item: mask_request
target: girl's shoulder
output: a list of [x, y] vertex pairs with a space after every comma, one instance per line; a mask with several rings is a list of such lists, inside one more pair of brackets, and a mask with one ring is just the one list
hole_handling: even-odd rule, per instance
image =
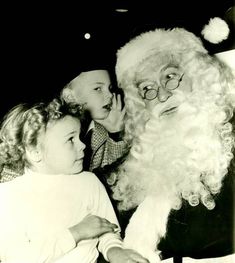
[[96, 175], [95, 174], [95, 173], [88, 171], [83, 171], [83, 172], [79, 174], [79, 176], [84, 178], [85, 180], [96, 183], [100, 183], [100, 181]]
[[86, 171], [83, 172], [79, 174], [79, 175], [83, 177], [84, 181], [89, 184], [89, 187], [100, 188], [104, 188], [104, 186], [102, 182], [100, 180], [95, 173]]
[[82, 184], [80, 183], [94, 184], [94, 183], [96, 184], [99, 180], [95, 174], [91, 172], [87, 171], [84, 171], [78, 174], [66, 175], [59, 175], [57, 176], [58, 180], [65, 181], [66, 183], [66, 181], [71, 184], [75, 183]]

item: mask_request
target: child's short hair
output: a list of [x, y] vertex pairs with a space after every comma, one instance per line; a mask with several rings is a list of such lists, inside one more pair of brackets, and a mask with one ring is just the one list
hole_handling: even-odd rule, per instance
[[72, 85], [70, 81], [69, 83], [64, 86], [60, 93], [60, 97], [61, 101], [62, 101], [66, 104], [67, 104], [69, 108], [74, 109], [76, 111], [78, 106], [81, 109], [83, 109], [83, 105], [78, 103], [76, 99], [73, 94], [72, 89]]
[[5, 116], [1, 125], [0, 136], [0, 163], [8, 166], [14, 170], [21, 171], [24, 167], [29, 165], [25, 157], [25, 151], [26, 147], [31, 146], [36, 146], [39, 133], [43, 130], [46, 130], [49, 123], [56, 120], [61, 119], [67, 115], [70, 115], [76, 117], [81, 118], [82, 113], [78, 107], [76, 111], [75, 108], [71, 109], [68, 105], [64, 103], [59, 99], [56, 98], [49, 103], [37, 103], [33, 105], [27, 104], [20, 104], [11, 109]]

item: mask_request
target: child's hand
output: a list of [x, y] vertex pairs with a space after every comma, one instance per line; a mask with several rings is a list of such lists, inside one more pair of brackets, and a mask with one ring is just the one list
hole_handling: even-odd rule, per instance
[[125, 108], [122, 109], [121, 97], [119, 93], [117, 96], [114, 94], [112, 100], [112, 107], [110, 112], [107, 118], [103, 120], [94, 120], [104, 126], [109, 133], [113, 133], [122, 131], [124, 126], [124, 122], [123, 121], [125, 113]]
[[108, 260], [109, 258], [110, 263], [127, 263], [125, 262], [132, 263], [149, 263], [149, 261], [140, 255], [140, 254], [133, 250], [129, 249], [125, 249], [117, 247], [113, 247], [108, 250], [107, 254]]
[[95, 238], [100, 236], [105, 233], [112, 232], [116, 232], [118, 226], [109, 222], [107, 219], [99, 217], [100, 216], [91, 215], [87, 215], [81, 222], [74, 226], [69, 229], [71, 232], [76, 242], [77, 243], [83, 240]]

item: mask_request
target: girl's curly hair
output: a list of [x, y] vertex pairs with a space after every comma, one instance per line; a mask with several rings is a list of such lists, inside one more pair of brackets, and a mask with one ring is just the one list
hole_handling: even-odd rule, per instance
[[1, 124], [0, 135], [0, 161], [1, 165], [6, 165], [12, 169], [18, 171], [22, 171], [24, 167], [29, 165], [25, 157], [25, 151], [26, 147], [31, 146], [36, 146], [39, 133], [43, 130], [45, 131], [48, 124], [59, 119], [61, 119], [67, 115], [71, 115], [80, 119], [82, 118], [82, 113], [79, 109], [75, 110], [70, 108], [67, 104], [63, 103], [60, 99], [56, 98], [51, 101], [52, 102], [46, 103], [41, 102], [32, 105], [24, 103], [18, 105], [14, 107], [5, 115]]

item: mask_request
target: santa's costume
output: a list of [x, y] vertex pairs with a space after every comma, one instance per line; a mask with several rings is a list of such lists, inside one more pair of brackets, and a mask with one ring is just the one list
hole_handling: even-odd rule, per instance
[[[235, 109], [235, 79], [232, 71], [226, 64], [209, 54], [198, 37], [182, 28], [175, 28], [171, 30], [159, 29], [141, 34], [133, 39], [118, 51], [116, 69], [118, 83], [125, 93], [125, 103], [127, 112], [125, 125], [126, 139], [131, 147], [129, 155], [116, 172], [111, 173], [110, 184], [116, 182], [112, 187], [114, 199], [120, 201], [119, 210], [128, 210], [136, 208], [126, 229], [124, 242], [126, 247], [135, 249], [153, 263], [172, 256], [199, 258], [223, 257], [234, 253], [234, 197], [235, 181], [233, 161], [234, 141], [233, 113]], [[172, 87], [164, 82], [164, 88], [169, 86], [168, 97], [150, 109], [146, 106], [145, 97], [146, 90], [157, 90], [160, 95], [162, 82], [154, 76], [167, 68], [175, 68], [180, 76], [177, 83]], [[185, 93], [181, 85], [190, 85], [190, 92]]]

